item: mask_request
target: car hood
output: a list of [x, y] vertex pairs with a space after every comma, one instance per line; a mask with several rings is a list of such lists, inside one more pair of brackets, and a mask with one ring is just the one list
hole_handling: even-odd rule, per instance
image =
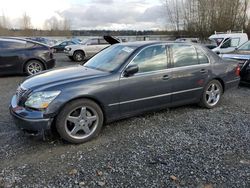
[[22, 83], [22, 87], [24, 88], [33, 90], [39, 88], [39, 89], [45, 86], [47, 86], [46, 87], [59, 85], [64, 83], [68, 83], [74, 81], [75, 81], [97, 77], [105, 75], [110, 73], [88, 68], [80, 65], [76, 65], [78, 66], [75, 66], [60, 68], [48, 71], [29, 77]]
[[108, 35], [107, 36], [103, 36], [103, 37], [108, 43], [112, 45], [115, 44], [120, 43], [120, 41], [118, 39]]

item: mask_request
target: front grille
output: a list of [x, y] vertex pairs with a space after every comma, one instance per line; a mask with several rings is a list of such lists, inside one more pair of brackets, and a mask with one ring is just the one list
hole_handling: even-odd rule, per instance
[[17, 88], [16, 95], [17, 102], [21, 101], [20, 100], [25, 94], [28, 90], [20, 86]]

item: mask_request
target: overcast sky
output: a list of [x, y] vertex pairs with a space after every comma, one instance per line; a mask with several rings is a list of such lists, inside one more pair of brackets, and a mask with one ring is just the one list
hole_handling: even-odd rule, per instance
[[20, 17], [26, 12], [30, 16], [33, 27], [40, 29], [42, 29], [44, 25], [44, 21], [52, 19], [55, 17], [58, 19], [66, 18], [70, 20], [72, 29], [111, 29], [118, 30], [122, 29], [126, 30], [129, 29], [138, 30], [165, 29], [165, 21], [162, 0], [44, 0], [40, 1], [34, 0], [0, 0], [0, 10], [10, 21], [13, 28], [18, 28], [19, 26]]

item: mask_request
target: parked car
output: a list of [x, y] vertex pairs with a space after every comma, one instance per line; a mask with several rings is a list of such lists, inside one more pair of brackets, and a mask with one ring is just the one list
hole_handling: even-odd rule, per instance
[[174, 41], [177, 42], [186, 42], [199, 43], [200, 39], [199, 41], [199, 38], [178, 38]]
[[239, 63], [241, 71], [240, 70], [241, 82], [246, 82], [250, 83], [250, 41], [247, 42], [235, 50], [234, 52], [226, 54], [222, 54], [221, 57], [227, 59], [233, 59], [238, 61], [235, 63]]
[[52, 50], [47, 45], [32, 41], [24, 39], [12, 38], [0, 38], [0, 75], [12, 74], [23, 73], [30, 75], [36, 74], [44, 70], [53, 68], [55, 65], [55, 60], [53, 56]]
[[102, 51], [92, 58], [83, 66], [80, 65], [66, 68], [57, 69], [36, 75], [24, 81], [18, 88], [11, 101], [10, 110], [18, 127], [26, 131], [35, 133], [44, 132], [54, 126], [62, 138], [72, 143], [80, 143], [88, 141], [98, 135], [104, 123], [111, 122], [120, 119], [140, 114], [144, 112], [169, 107], [178, 106], [191, 103], [197, 103], [206, 108], [214, 108], [219, 104], [223, 93], [230, 88], [238, 85], [240, 79], [238, 69], [235, 63], [225, 62], [217, 55], [208, 49], [197, 44], [157, 42], [135, 42], [133, 43], [122, 43], [113, 45]]
[[119, 40], [114, 38], [110, 36], [105, 36], [103, 37], [87, 39], [80, 44], [76, 45], [70, 45], [65, 47], [65, 52], [69, 59], [73, 61], [80, 62], [90, 58], [102, 50], [111, 45], [120, 42]]
[[242, 31], [238, 32], [233, 32], [229, 31], [225, 33], [223, 32], [215, 32], [215, 34], [210, 36], [209, 39], [213, 41], [217, 44], [217, 47], [213, 48], [212, 50], [216, 53], [218, 54], [229, 53], [235, 50], [235, 49], [243, 44], [248, 41], [248, 35]]
[[54, 51], [55, 52], [64, 52], [66, 46], [80, 44], [80, 43], [75, 40], [68, 40], [61, 42], [51, 47]]
[[45, 44], [49, 46], [51, 46], [55, 44], [57, 42], [54, 40], [49, 39], [42, 37], [30, 37], [26, 38], [26, 39], [41, 43]]

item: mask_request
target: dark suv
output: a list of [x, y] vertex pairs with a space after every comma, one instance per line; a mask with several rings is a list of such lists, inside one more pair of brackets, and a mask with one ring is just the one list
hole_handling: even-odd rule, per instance
[[53, 56], [52, 50], [46, 45], [32, 41], [27, 40], [23, 39], [13, 38], [0, 38], [0, 75], [23, 73], [30, 75], [35, 74], [47, 69], [53, 68], [55, 65], [55, 60]]

